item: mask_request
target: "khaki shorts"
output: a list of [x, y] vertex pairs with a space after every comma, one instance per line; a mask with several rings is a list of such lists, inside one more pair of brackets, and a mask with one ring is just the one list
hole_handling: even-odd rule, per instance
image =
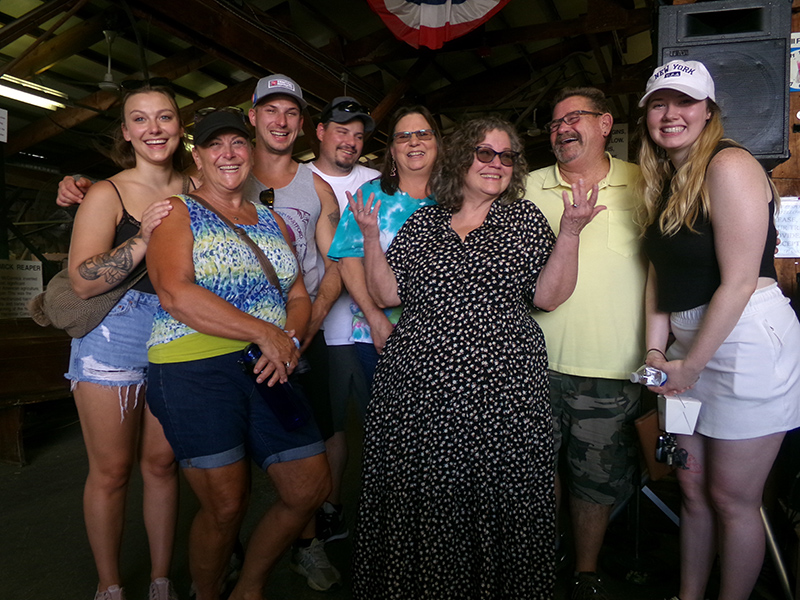
[[613, 505], [623, 500], [633, 492], [633, 477], [638, 458], [634, 420], [638, 417], [641, 386], [628, 381], [574, 376], [550, 371], [550, 391], [554, 422], [555, 457], [558, 462], [561, 446], [569, 470], [568, 489], [577, 498], [594, 504]]

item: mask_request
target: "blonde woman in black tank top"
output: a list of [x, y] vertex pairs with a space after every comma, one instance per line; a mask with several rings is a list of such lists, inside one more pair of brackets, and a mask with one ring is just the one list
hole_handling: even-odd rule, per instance
[[[764, 484], [786, 431], [800, 425], [800, 326], [777, 285], [774, 265], [775, 231], [772, 215], [777, 194], [762, 168], [748, 151], [724, 138], [719, 108], [715, 102], [714, 82], [703, 64], [695, 61], [672, 61], [653, 72], [640, 106], [645, 107], [641, 147], [644, 247], [650, 261], [646, 300], [648, 363], [668, 373], [666, 383], [651, 390], [665, 395], [686, 394], [703, 402], [694, 434], [677, 436], [679, 448], [687, 453], [687, 468], [676, 471], [682, 489], [680, 600], [702, 600], [716, 553], [720, 555], [720, 600], [747, 600], [754, 586], [764, 558], [765, 538], [760, 512]], [[667, 347], [670, 332], [676, 341]]]

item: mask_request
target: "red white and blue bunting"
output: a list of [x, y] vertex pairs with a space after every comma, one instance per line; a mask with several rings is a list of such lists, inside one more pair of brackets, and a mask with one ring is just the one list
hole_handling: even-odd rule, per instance
[[488, 20], [506, 5], [511, 0], [368, 0], [370, 6], [381, 18], [396, 37], [416, 48], [423, 46], [433, 49], [441, 48], [445, 42], [462, 36], [476, 28]]

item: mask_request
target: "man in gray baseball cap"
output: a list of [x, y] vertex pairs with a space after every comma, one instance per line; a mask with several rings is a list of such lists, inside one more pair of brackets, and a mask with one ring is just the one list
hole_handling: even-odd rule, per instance
[[[339, 208], [333, 189], [306, 165], [296, 162], [292, 155], [295, 142], [303, 128], [303, 112], [307, 106], [301, 87], [291, 78], [281, 73], [261, 78], [256, 86], [248, 119], [255, 129], [254, 167], [242, 194], [254, 203], [261, 202], [273, 207], [286, 223], [312, 304], [311, 318], [300, 348], [309, 369], [297, 376], [309, 400], [323, 441], [332, 437], [328, 354], [321, 326], [342, 289], [337, 263], [326, 257], [339, 219]], [[293, 544], [290, 567], [305, 577], [309, 586], [318, 591], [324, 591], [340, 582], [340, 575], [327, 559], [322, 542], [315, 537], [315, 525], [313, 517]], [[294, 490], [300, 496], [318, 487], [325, 490], [320, 502], [329, 494], [330, 477], [326, 459], [324, 473], [316, 470], [317, 464], [306, 470], [303, 461], [289, 461], [271, 467], [284, 469], [291, 479], [304, 487]], [[279, 511], [273, 525], [288, 531], [297, 515]], [[265, 535], [275, 538], [277, 531]]]

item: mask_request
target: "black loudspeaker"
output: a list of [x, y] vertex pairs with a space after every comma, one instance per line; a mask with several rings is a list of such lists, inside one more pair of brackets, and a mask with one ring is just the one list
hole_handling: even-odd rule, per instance
[[716, 99], [721, 108], [726, 135], [747, 147], [768, 170], [789, 158], [788, 134], [789, 128], [789, 56], [792, 0], [729, 0], [660, 7], [658, 33], [660, 65], [676, 59], [701, 61], [715, 80]]

